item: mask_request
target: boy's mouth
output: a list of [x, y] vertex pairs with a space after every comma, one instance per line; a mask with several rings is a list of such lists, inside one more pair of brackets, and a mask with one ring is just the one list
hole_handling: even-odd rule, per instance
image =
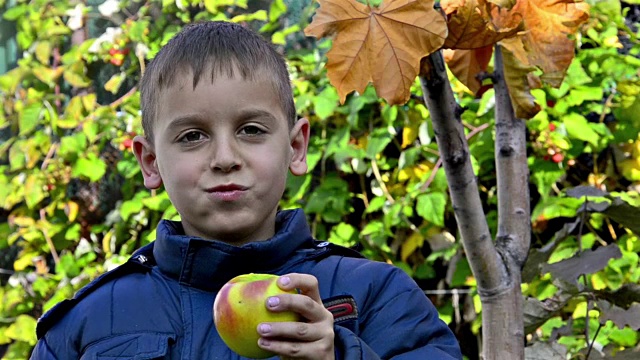
[[239, 191], [243, 191], [247, 189], [247, 187], [235, 184], [227, 184], [225, 185], [221, 185], [211, 188], [207, 189], [207, 192], [213, 193], [214, 192], [226, 192]]
[[218, 201], [229, 202], [235, 201], [239, 199], [245, 192], [248, 188], [247, 187], [235, 184], [226, 184], [210, 188], [206, 190], [211, 198]]

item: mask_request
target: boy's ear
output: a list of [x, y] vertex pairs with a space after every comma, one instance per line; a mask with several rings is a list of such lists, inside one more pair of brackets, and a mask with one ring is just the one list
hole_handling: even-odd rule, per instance
[[310, 126], [309, 121], [305, 118], [300, 118], [295, 124], [290, 133], [290, 138], [291, 142], [290, 145], [293, 152], [289, 167], [292, 174], [298, 176], [306, 174], [308, 168], [307, 165], [307, 154], [310, 132]]
[[139, 135], [134, 137], [132, 145], [133, 151], [140, 166], [143, 175], [145, 187], [149, 189], [158, 189], [162, 184], [162, 180], [158, 168], [156, 160], [156, 155], [153, 146], [145, 137]]

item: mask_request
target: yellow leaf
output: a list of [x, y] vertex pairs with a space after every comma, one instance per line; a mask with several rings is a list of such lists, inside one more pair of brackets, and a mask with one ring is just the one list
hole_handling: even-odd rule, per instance
[[485, 47], [471, 50], [456, 50], [446, 49], [444, 52], [444, 58], [449, 68], [456, 78], [461, 82], [475, 95], [480, 89], [482, 84], [478, 76], [481, 72], [486, 72], [493, 53], [493, 46], [490, 45]]
[[492, 45], [506, 37], [513, 36], [519, 29], [520, 23], [516, 22], [505, 28], [499, 28], [493, 23], [490, 15], [486, 8], [486, 4], [484, 0], [468, 0], [464, 1], [456, 0], [441, 0], [441, 6], [447, 15], [449, 32], [444, 44], [444, 48], [459, 49], [472, 49], [481, 48]]
[[347, 94], [354, 90], [362, 93], [369, 82], [372, 82], [378, 94], [390, 104], [405, 104], [410, 97], [410, 89], [419, 71], [420, 60], [441, 47], [447, 34], [447, 28], [444, 17], [433, 8], [433, 0], [385, 0], [378, 8], [362, 4], [354, 0], [319, 0], [320, 6], [312, 22], [305, 30], [306, 35], [318, 38], [335, 35], [332, 48], [328, 53], [327, 71], [330, 81], [337, 88], [342, 104]]
[[403, 149], [413, 144], [416, 139], [418, 138], [419, 132], [419, 127], [420, 125], [421, 124], [417, 123], [403, 128], [403, 134], [402, 147]]
[[10, 217], [9, 222], [14, 224], [20, 227], [30, 227], [35, 225], [35, 221], [33, 218], [26, 216], [18, 216], [14, 217]]
[[52, 49], [52, 47], [51, 42], [47, 41], [42, 41], [38, 42], [35, 48], [35, 53], [36, 57], [41, 63], [45, 65], [49, 65]]
[[57, 79], [61, 76], [64, 70], [61, 66], [55, 69], [53, 69], [45, 66], [41, 66], [37, 65], [39, 66], [34, 66], [33, 70], [33, 74], [40, 80], [46, 84], [52, 86]]
[[33, 265], [33, 259], [38, 256], [38, 254], [34, 252], [27, 252], [29, 253], [24, 253], [19, 256], [14, 262], [13, 266], [15, 271], [22, 271], [26, 269], [28, 267]]
[[65, 206], [64, 210], [67, 215], [70, 222], [74, 222], [77, 217], [79, 209], [79, 205], [75, 202], [73, 201], [69, 201]]
[[423, 246], [424, 241], [424, 237], [418, 232], [414, 232], [402, 243], [401, 250], [401, 257], [402, 261], [406, 261], [406, 260], [414, 251]]
[[104, 87], [105, 89], [113, 94], [117, 93], [122, 83], [125, 78], [125, 74], [126, 73], [123, 72], [115, 74], [105, 83]]
[[[502, 49], [505, 81], [509, 90], [509, 94], [512, 102], [516, 117], [523, 119], [530, 119], [536, 115], [541, 109], [539, 105], [535, 101], [535, 99], [531, 93], [532, 83], [539, 85], [531, 71], [535, 71], [535, 67], [522, 63], [511, 49], [518, 51], [517, 43], [512, 43], [507, 47], [503, 46]], [[517, 38], [507, 40], [510, 42], [517, 42]]]
[[114, 250], [112, 245], [116, 245], [113, 243], [114, 237], [114, 233], [113, 229], [110, 229], [104, 236], [102, 242], [102, 248], [107, 258], [111, 256], [113, 254], [113, 250]]

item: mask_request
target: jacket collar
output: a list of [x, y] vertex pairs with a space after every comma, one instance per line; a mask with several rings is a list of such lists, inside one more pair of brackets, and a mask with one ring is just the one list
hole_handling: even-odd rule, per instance
[[248, 273], [272, 273], [287, 262], [300, 247], [313, 247], [313, 240], [303, 211], [299, 209], [279, 212], [276, 218], [276, 234], [270, 239], [263, 241], [253, 242], [240, 246], [234, 246], [223, 242], [186, 236], [180, 222], [163, 220], [157, 226], [157, 237], [153, 249], [153, 255], [159, 269], [165, 274], [176, 279], [182, 284], [210, 291], [216, 291], [230, 279], [238, 275]]

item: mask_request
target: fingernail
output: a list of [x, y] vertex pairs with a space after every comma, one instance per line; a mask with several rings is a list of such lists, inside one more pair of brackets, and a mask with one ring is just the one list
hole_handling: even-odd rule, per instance
[[271, 330], [271, 326], [268, 324], [260, 324], [258, 329], [260, 333], [261, 333], [265, 334], [270, 332]]
[[267, 301], [268, 306], [271, 307], [276, 307], [280, 302], [279, 298], [277, 297], [270, 297]]
[[259, 345], [267, 347], [270, 346], [270, 341], [266, 339], [262, 338], [260, 338], [259, 341]]
[[291, 281], [289, 277], [288, 276], [284, 276], [280, 278], [280, 284], [285, 286], [289, 285]]

